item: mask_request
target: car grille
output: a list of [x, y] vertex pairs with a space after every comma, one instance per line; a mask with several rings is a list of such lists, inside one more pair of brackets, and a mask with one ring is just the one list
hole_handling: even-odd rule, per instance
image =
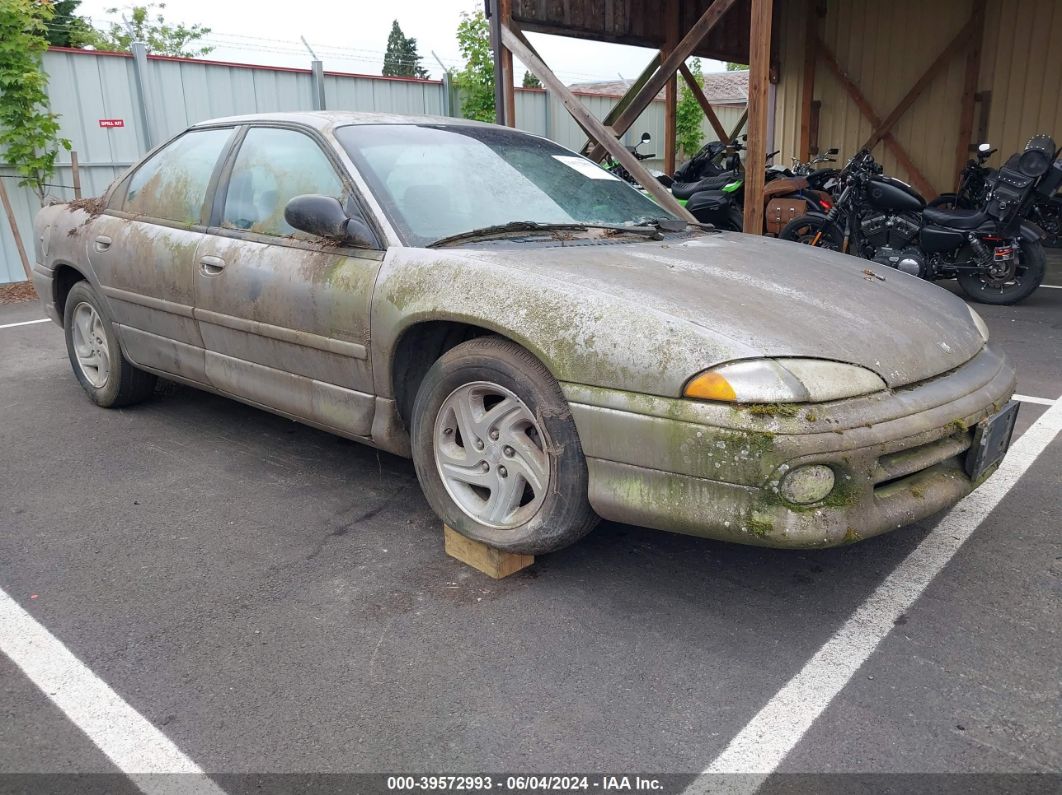
[[963, 431], [932, 442], [893, 452], [879, 457], [875, 465], [872, 476], [875, 497], [885, 497], [897, 489], [905, 487], [909, 481], [933, 468], [962, 468], [964, 453], [972, 446], [972, 431]]

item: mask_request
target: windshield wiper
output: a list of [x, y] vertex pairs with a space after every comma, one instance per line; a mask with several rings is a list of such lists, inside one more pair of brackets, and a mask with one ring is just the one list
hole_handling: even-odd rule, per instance
[[472, 239], [516, 232], [586, 231], [590, 229], [603, 229], [623, 233], [639, 234], [651, 238], [659, 238], [660, 228], [656, 226], [630, 226], [587, 223], [549, 223], [530, 221], [513, 221], [507, 223], [479, 228], [444, 237], [429, 243], [426, 247], [437, 247]]

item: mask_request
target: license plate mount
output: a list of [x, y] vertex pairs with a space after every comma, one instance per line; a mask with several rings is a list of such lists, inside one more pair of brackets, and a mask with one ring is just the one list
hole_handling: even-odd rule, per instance
[[973, 441], [965, 459], [965, 469], [968, 475], [973, 481], [978, 482], [985, 474], [1002, 460], [1010, 445], [1020, 403], [1011, 400], [1001, 410], [978, 423], [975, 429]]

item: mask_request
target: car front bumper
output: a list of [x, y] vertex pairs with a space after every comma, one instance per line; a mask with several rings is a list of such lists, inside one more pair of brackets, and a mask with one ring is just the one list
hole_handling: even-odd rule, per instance
[[[1015, 387], [1014, 372], [1001, 355], [986, 347], [970, 361], [950, 372], [921, 383], [873, 395], [822, 404], [777, 407], [772, 414], [732, 405], [665, 398], [567, 383], [563, 385], [589, 466], [589, 500], [601, 518], [681, 533], [762, 546], [797, 548], [834, 546], [882, 534], [952, 506], [977, 486], [966, 474], [963, 463], [977, 423], [1007, 403]], [[802, 507], [786, 502], [778, 493], [779, 479], [789, 470], [807, 464], [825, 464], [834, 471], [836, 486], [822, 502]]]

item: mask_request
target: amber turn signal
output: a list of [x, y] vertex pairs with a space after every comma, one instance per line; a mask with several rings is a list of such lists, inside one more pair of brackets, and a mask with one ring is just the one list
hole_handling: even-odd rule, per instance
[[736, 400], [736, 392], [725, 377], [716, 372], [704, 372], [692, 379], [687, 385], [684, 391], [684, 397], [704, 400], [727, 401], [732, 402]]

